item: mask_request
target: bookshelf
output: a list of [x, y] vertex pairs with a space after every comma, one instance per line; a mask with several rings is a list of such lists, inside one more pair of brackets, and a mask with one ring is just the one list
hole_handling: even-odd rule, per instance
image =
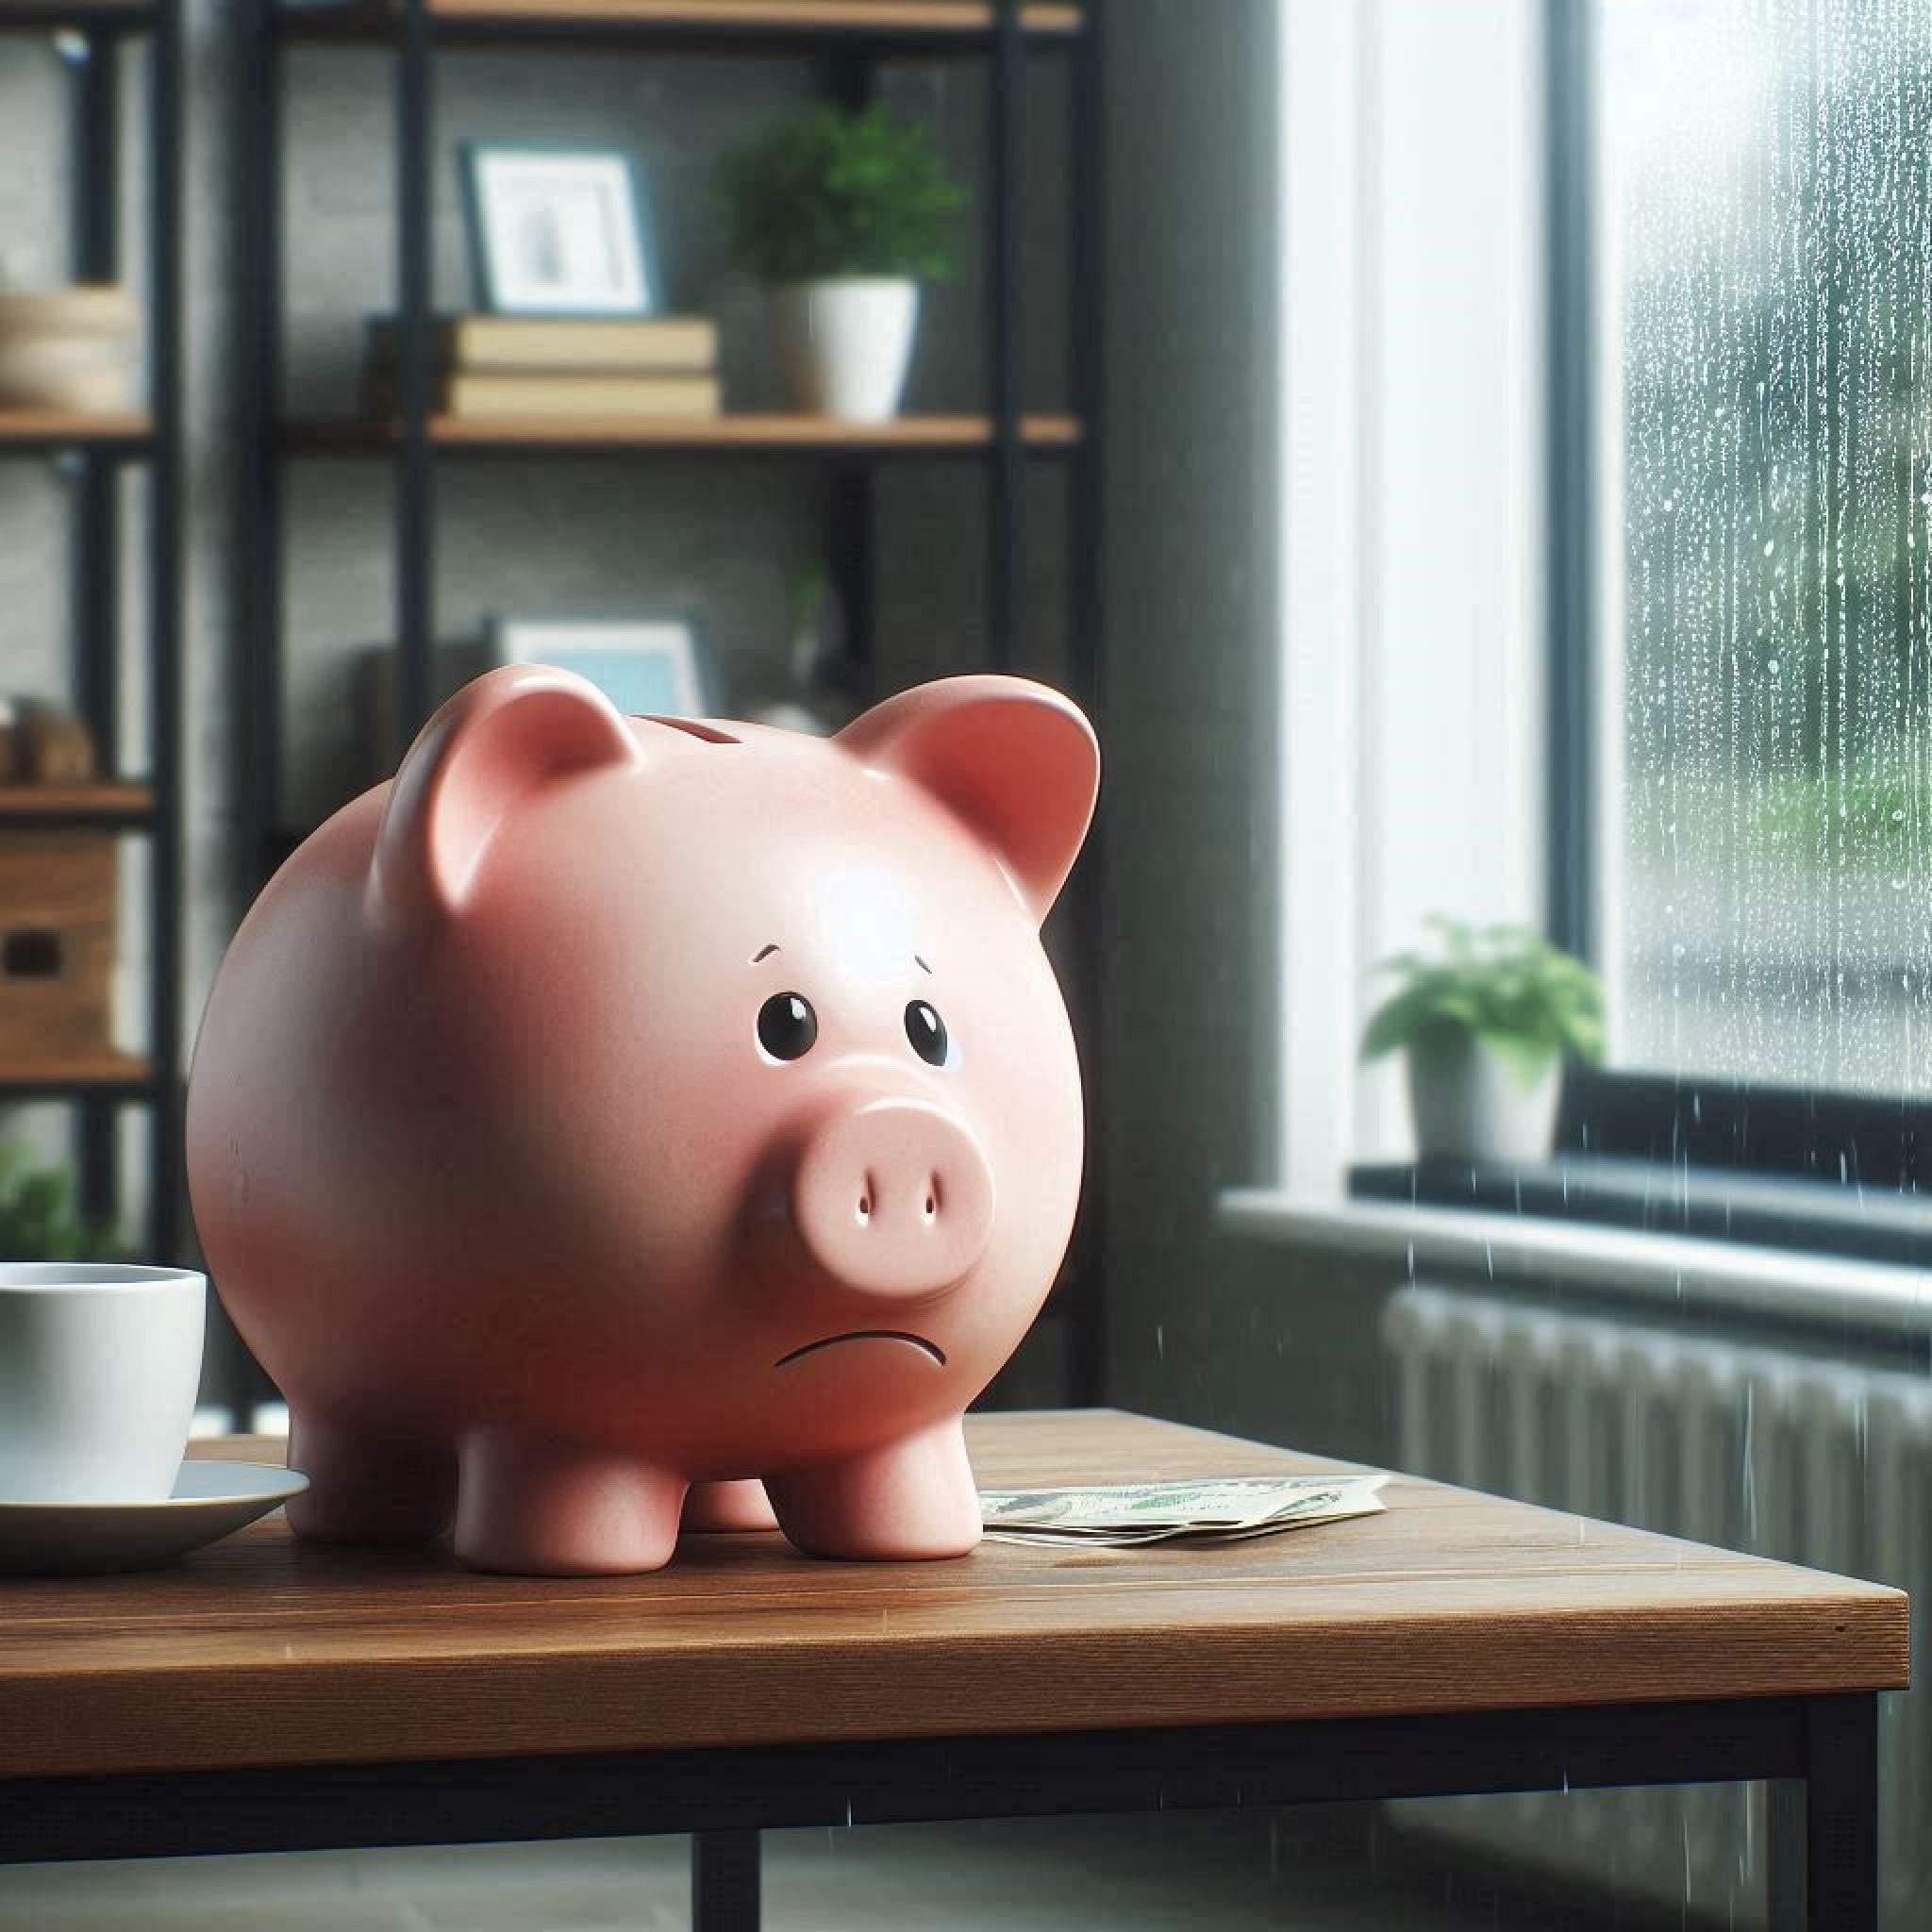
[[[1034, 464], [1058, 465], [1066, 485], [1067, 680], [1083, 705], [1099, 711], [1098, 101], [1103, 8], [1037, 0], [351, 0], [336, 5], [272, 1], [244, 14], [250, 37], [237, 66], [247, 194], [238, 360], [244, 373], [237, 657], [251, 757], [243, 799], [244, 826], [262, 878], [300, 833], [283, 822], [284, 469], [301, 461], [355, 458], [386, 465], [391, 477], [395, 735], [407, 742], [427, 714], [436, 636], [437, 476], [443, 465], [473, 460], [538, 464], [593, 455], [656, 464], [695, 464], [724, 457], [791, 463], [821, 477], [825, 557], [860, 666], [869, 664], [873, 630], [875, 478], [885, 468], [929, 461], [978, 467], [987, 488], [985, 669], [1028, 669], [1025, 602], [1029, 474]], [[467, 47], [513, 45], [534, 59], [589, 44], [621, 58], [798, 58], [825, 96], [855, 107], [871, 99], [881, 63], [896, 58], [982, 62], [988, 79], [983, 191], [975, 195], [984, 266], [986, 395], [973, 408], [865, 426], [778, 411], [621, 421], [460, 418], [439, 412], [435, 399], [432, 182], [442, 158], [434, 135], [441, 58]], [[392, 209], [397, 412], [393, 416], [314, 418], [283, 409], [285, 245], [282, 191], [294, 48], [310, 58], [332, 45], [391, 58], [395, 158]], [[1025, 177], [1027, 88], [1037, 59], [1065, 83], [1068, 165], [1068, 395], [1044, 413], [1023, 405], [1026, 292], [1020, 263], [1026, 197], [1043, 189]], [[1079, 1234], [1055, 1303], [1066, 1365], [1064, 1398], [1092, 1400], [1100, 1375], [1099, 1301], [1091, 1234]], [[1076, 957], [1062, 967], [1088, 1077], [1091, 1144], [1099, 1146], [1098, 958]], [[1061, 934], [1097, 925], [1098, 859], [1090, 856], [1070, 886]], [[1096, 1157], [1082, 1228], [1098, 1227]]]
[[64, 31], [104, 34], [147, 31], [158, 25], [165, 10], [159, 0], [0, 0], [0, 34], [20, 35]]
[[[145, 705], [145, 774], [75, 785], [0, 784], [0, 838], [84, 830], [137, 836], [149, 846], [145, 898], [148, 952], [142, 1053], [0, 1059], [0, 1102], [62, 1101], [73, 1114], [81, 1209], [92, 1219], [115, 1222], [146, 1260], [186, 1259], [181, 1213], [180, 1088], [181, 436], [182, 0], [0, 0], [0, 59], [35, 39], [54, 39], [66, 78], [70, 165], [65, 272], [74, 282], [141, 281], [146, 305], [147, 410], [111, 415], [0, 408], [0, 462], [57, 462], [68, 505], [71, 563], [67, 651], [74, 700], [110, 774], [125, 741], [128, 661], [138, 662]], [[120, 1204], [120, 1137], [126, 1108], [147, 1112], [145, 1226], [131, 1225]], [[145, 519], [130, 526], [118, 483], [128, 464], [145, 470]], [[145, 176], [133, 193], [146, 202], [138, 238], [124, 234], [128, 176]], [[137, 608], [122, 609], [123, 581], [140, 584]], [[123, 568], [138, 540], [138, 569]], [[138, 158], [127, 151], [139, 128]]]

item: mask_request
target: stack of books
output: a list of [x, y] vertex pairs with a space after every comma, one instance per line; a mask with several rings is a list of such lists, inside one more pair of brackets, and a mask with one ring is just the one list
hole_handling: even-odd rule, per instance
[[0, 409], [47, 409], [87, 414], [120, 414], [137, 408], [142, 312], [132, 291], [114, 284], [84, 284], [39, 291], [0, 291]]
[[[717, 416], [721, 406], [715, 324], [705, 316], [591, 320], [469, 315], [440, 320], [433, 330], [436, 375], [432, 411], [471, 421], [519, 418], [693, 418]], [[375, 416], [396, 413], [397, 325], [392, 318], [375, 318], [370, 325], [365, 387], [367, 406]]]

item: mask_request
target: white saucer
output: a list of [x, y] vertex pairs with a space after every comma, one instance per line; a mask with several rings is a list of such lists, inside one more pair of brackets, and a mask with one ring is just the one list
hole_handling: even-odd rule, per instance
[[229, 1534], [307, 1490], [308, 1476], [285, 1469], [239, 1462], [195, 1459], [183, 1462], [170, 1498], [153, 1502], [92, 1504], [0, 1500], [0, 1575], [95, 1574], [158, 1567]]

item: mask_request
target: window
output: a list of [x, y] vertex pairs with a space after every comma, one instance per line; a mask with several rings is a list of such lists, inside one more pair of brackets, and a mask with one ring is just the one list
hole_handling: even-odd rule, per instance
[[[1594, 432], [1594, 455], [1583, 468], [1594, 612], [1588, 741], [1566, 761], [1560, 695], [1554, 800], [1590, 766], [1582, 813], [1591, 886], [1580, 915], [1611, 990], [1616, 1070], [1802, 1091], [1883, 1098], [1893, 1120], [1932, 1096], [1932, 11], [1920, 0], [1601, 0], [1571, 82], [1593, 125], [1594, 193], [1579, 197], [1591, 238], [1555, 315], [1594, 345], [1589, 400], [1571, 408], [1557, 376], [1553, 434]], [[1799, 1165], [1830, 1165], [1818, 1146]]]

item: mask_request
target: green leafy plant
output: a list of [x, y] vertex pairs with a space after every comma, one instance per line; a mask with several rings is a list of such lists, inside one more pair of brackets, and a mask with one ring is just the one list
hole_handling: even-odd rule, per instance
[[0, 1258], [14, 1260], [91, 1260], [118, 1258], [122, 1248], [114, 1230], [84, 1221], [75, 1210], [71, 1177], [62, 1172], [37, 1167], [28, 1149], [17, 1143], [0, 1143]]
[[843, 276], [947, 278], [953, 272], [953, 217], [965, 200], [924, 126], [895, 121], [876, 107], [856, 114], [821, 104], [769, 125], [722, 158], [718, 174], [732, 256], [740, 265], [769, 284]]
[[1434, 957], [1408, 951], [1384, 961], [1378, 970], [1397, 975], [1397, 988], [1374, 1013], [1365, 1030], [1360, 1056], [1368, 1062], [1401, 1048], [1448, 1054], [1480, 1041], [1528, 1089], [1566, 1052], [1593, 1062], [1603, 1058], [1604, 1005], [1600, 982], [1585, 964], [1528, 929], [1505, 925], [1478, 928], [1439, 916], [1428, 923], [1441, 934], [1441, 951]]

